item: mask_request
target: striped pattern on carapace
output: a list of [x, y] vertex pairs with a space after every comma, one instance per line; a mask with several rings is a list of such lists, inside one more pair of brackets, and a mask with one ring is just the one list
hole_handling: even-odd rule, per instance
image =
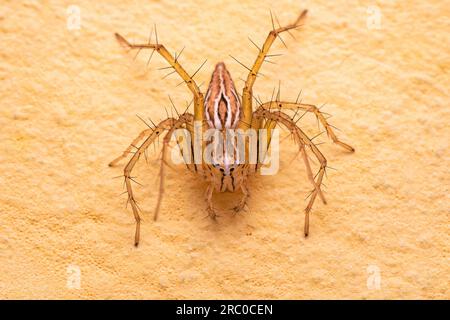
[[224, 63], [221, 62], [216, 65], [214, 72], [212, 74], [211, 79], [205, 98], [204, 106], [206, 119], [209, 127], [221, 130], [235, 128], [239, 122], [239, 118], [241, 114], [241, 104], [235, 88], [233, 80]]

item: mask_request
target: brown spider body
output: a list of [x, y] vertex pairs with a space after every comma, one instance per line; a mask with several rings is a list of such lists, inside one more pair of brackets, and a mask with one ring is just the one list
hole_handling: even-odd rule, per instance
[[235, 129], [239, 123], [240, 115], [242, 114], [241, 103], [231, 76], [223, 62], [221, 62], [216, 65], [214, 72], [212, 74], [210, 83], [207, 91], [205, 95], [205, 100], [204, 105], [206, 118], [209, 128], [213, 128], [221, 130], [226, 129]]
[[234, 191], [240, 188], [242, 181], [240, 177], [243, 173], [243, 166], [239, 167], [239, 160], [234, 149], [228, 151], [226, 137], [227, 131], [236, 129], [239, 123], [242, 112], [241, 107], [241, 103], [231, 76], [224, 63], [220, 62], [216, 66], [212, 74], [210, 83], [206, 92], [204, 105], [207, 124], [209, 129], [216, 129], [222, 137], [223, 143], [218, 146], [221, 150], [216, 150], [222, 161], [213, 162], [209, 170], [213, 176], [214, 188], [216, 192]]
[[[258, 164], [264, 157], [273, 136], [273, 130], [278, 125], [287, 128], [292, 135], [302, 155], [309, 181], [313, 186], [305, 212], [304, 233], [307, 237], [309, 230], [309, 215], [317, 196], [326, 203], [321, 187], [327, 165], [327, 161], [314, 143], [297, 124], [298, 120], [293, 120], [299, 111], [313, 113], [322, 125], [333, 142], [351, 152], [355, 151], [352, 147], [338, 139], [320, 110], [315, 105], [277, 100], [259, 104], [257, 109], [253, 111], [253, 85], [273, 42], [282, 33], [299, 27], [300, 23], [306, 16], [305, 9], [293, 24], [275, 29], [272, 18], [272, 28], [263, 45], [259, 50], [258, 55], [249, 73], [244, 86], [241, 100], [230, 75], [223, 62], [217, 63], [205, 96], [192, 78], [180, 64], [177, 56], [172, 56], [156, 37], [156, 43], [151, 43], [151, 35], [148, 44], [131, 44], [116, 32], [116, 39], [127, 48], [140, 50], [149, 49], [160, 54], [183, 80], [193, 95], [194, 107], [194, 114], [185, 112], [177, 117], [170, 117], [142, 132], [121, 155], [108, 165], [113, 166], [132, 153], [133, 155], [124, 169], [124, 177], [128, 195], [128, 201], [131, 205], [136, 222], [135, 245], [138, 245], [140, 236], [140, 218], [139, 209], [133, 193], [131, 172], [139, 159], [156, 139], [164, 133], [160, 171], [160, 188], [154, 218], [157, 219], [164, 190], [164, 176], [168, 146], [171, 139], [179, 129], [194, 138], [184, 148], [179, 147], [188, 169], [203, 176], [208, 183], [206, 194], [207, 210], [211, 218], [216, 218], [216, 210], [213, 205], [212, 196], [214, 192], [242, 192], [242, 198], [233, 209], [237, 212], [245, 207], [249, 194], [247, 182], [249, 174], [262, 170]], [[252, 163], [247, 152], [242, 155], [235, 143], [239, 137], [229, 132], [259, 130], [265, 133], [257, 138], [258, 145], [264, 149], [262, 155], [258, 153], [256, 164]], [[203, 132], [214, 131], [214, 139], [198, 142], [196, 133], [197, 127]], [[316, 158], [320, 166], [316, 175], [312, 173], [308, 152]], [[203, 152], [210, 149], [214, 155], [211, 161], [203, 161]], [[249, 150], [249, 143], [244, 141], [245, 151]], [[289, 111], [296, 111], [294, 116], [287, 115]], [[217, 137], [221, 138], [222, 143], [215, 143]], [[264, 145], [262, 139], [267, 140], [268, 144]]]

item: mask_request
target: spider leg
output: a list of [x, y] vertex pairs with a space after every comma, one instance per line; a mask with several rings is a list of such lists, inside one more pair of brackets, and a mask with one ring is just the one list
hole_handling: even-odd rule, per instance
[[186, 84], [192, 93], [194, 97], [194, 108], [195, 120], [203, 121], [203, 102], [204, 98], [199, 88], [194, 80], [185, 70], [178, 61], [178, 59], [170, 54], [164, 45], [158, 43], [134, 44], [129, 43], [124, 37], [117, 33], [114, 34], [119, 43], [130, 49], [136, 49], [140, 50], [145, 49], [150, 49], [159, 53], [179, 75], [183, 80]]
[[[304, 231], [306, 237], [309, 232], [309, 215], [317, 195], [321, 198], [322, 202], [326, 204], [325, 198], [321, 190], [321, 186], [327, 163], [327, 161], [320, 151], [311, 140], [296, 124], [288, 115], [280, 111], [274, 111], [272, 112], [263, 108], [259, 108], [254, 114], [255, 117], [260, 119], [261, 117], [269, 121], [278, 122], [282, 124], [291, 131], [296, 142], [298, 143], [303, 156], [308, 177], [314, 188], [307, 206], [305, 209], [305, 222]], [[317, 174], [317, 178], [315, 181], [306, 152], [306, 146], [311, 150], [320, 163], [320, 168]]]
[[241, 126], [248, 126], [252, 121], [252, 92], [253, 86], [262, 65], [265, 60], [272, 45], [275, 40], [281, 33], [285, 32], [289, 32], [289, 30], [297, 28], [305, 18], [308, 10], [304, 10], [298, 17], [295, 22], [284, 27], [280, 27], [275, 30], [275, 26], [269, 33], [262, 47], [259, 51], [258, 55], [247, 77], [243, 91], [242, 99], [243, 107], [243, 121], [241, 121]]
[[112, 161], [109, 164], [110, 167], [117, 165], [121, 160], [126, 158], [131, 152], [132, 154], [132, 149], [135, 148], [136, 150], [137, 146], [136, 145], [145, 137], [150, 135], [153, 133], [153, 129], [146, 129], [140, 133], [138, 137], [136, 137], [125, 151], [120, 156], [116, 158]]
[[216, 219], [218, 216], [216, 212], [216, 209], [214, 208], [212, 198], [214, 190], [214, 181], [211, 181], [206, 190], [205, 196], [207, 204], [207, 209], [208, 215], [212, 220], [216, 220]]
[[350, 152], [354, 152], [355, 150], [353, 147], [339, 140], [335, 133], [333, 132], [332, 127], [327, 121], [324, 116], [322, 112], [314, 105], [310, 104], [296, 103], [276, 101], [270, 101], [272, 102], [263, 103], [259, 108], [267, 109], [267, 110], [279, 108], [280, 109], [284, 109], [293, 110], [297, 112], [298, 110], [302, 110], [305, 112], [309, 112], [314, 113], [317, 118], [321, 123], [325, 129], [329, 138], [336, 144], [340, 146]]
[[193, 121], [193, 116], [190, 114], [182, 114], [179, 119], [175, 121], [164, 137], [163, 142], [162, 152], [161, 159], [159, 177], [160, 181], [158, 198], [154, 214], [154, 220], [157, 220], [164, 191], [164, 177], [165, 177], [164, 173], [165, 165], [167, 165], [167, 149], [171, 138], [174, 132], [174, 130], [180, 128], [182, 125]]
[[[131, 184], [132, 179], [131, 173], [135, 165], [141, 156], [145, 151], [155, 140], [159, 136], [166, 130], [170, 130], [169, 131], [175, 127], [192, 119], [192, 115], [186, 114], [181, 116], [178, 120], [173, 118], [169, 118], [162, 121], [155, 127], [150, 135], [146, 139], [137, 149], [127, 164], [124, 169], [124, 175], [125, 183], [128, 195], [128, 202], [130, 202], [134, 216], [136, 221], [135, 240], [135, 246], [139, 245], [140, 231], [140, 221], [139, 208], [136, 202]], [[157, 205], [159, 207], [159, 200]]]
[[247, 184], [247, 180], [245, 179], [243, 179], [240, 185], [241, 190], [243, 194], [243, 195], [240, 201], [239, 202], [233, 209], [236, 213], [242, 210], [245, 206], [250, 195], [249, 190]]

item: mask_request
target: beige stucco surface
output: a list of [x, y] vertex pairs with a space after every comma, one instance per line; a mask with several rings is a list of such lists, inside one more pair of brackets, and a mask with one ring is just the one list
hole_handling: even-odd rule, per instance
[[[450, 6], [444, 1], [28, 1], [2, 1], [0, 16], [0, 298], [207, 298], [264, 298], [269, 299], [372, 298], [449, 298], [449, 166]], [[206, 66], [195, 76], [198, 83], [207, 82], [215, 63], [224, 60], [240, 89], [247, 71], [229, 57], [230, 53], [249, 66], [257, 53], [247, 36], [260, 45], [271, 27], [269, 9], [276, 13], [282, 23], [291, 22], [303, 7], [310, 9], [306, 26], [294, 32], [296, 40], [284, 35], [288, 50], [277, 40], [272, 52], [285, 54], [272, 60], [278, 64], [265, 64], [253, 90], [266, 101], [280, 79], [282, 98], [294, 101], [300, 88], [304, 102], [325, 104], [322, 110], [333, 115], [331, 123], [342, 130], [336, 133], [356, 148], [356, 153], [349, 155], [330, 143], [324, 135], [316, 139], [332, 168], [325, 182], [328, 204], [315, 203], [309, 239], [302, 237], [304, 199], [310, 188], [303, 164], [291, 139], [282, 140], [281, 170], [277, 175], [251, 178], [249, 211], [235, 216], [225, 210], [237, 199], [234, 194], [215, 195], [215, 200], [225, 212], [217, 224], [205, 218], [204, 183], [180, 166], [166, 172], [166, 189], [159, 221], [153, 223], [152, 214], [157, 194], [158, 144], [146, 164], [142, 160], [134, 174], [143, 185], [134, 187], [143, 212], [142, 241], [138, 249], [133, 246], [134, 219], [122, 193], [121, 168], [108, 168], [107, 163], [119, 154], [145, 126], [135, 114], [158, 120], [164, 119], [169, 93], [180, 110], [191, 96], [175, 74], [163, 80], [165, 62], [155, 55], [147, 68], [148, 52], [142, 52], [136, 61], [117, 44], [112, 33], [119, 32], [131, 40], [146, 41], [152, 25], [157, 23], [159, 39], [172, 53], [186, 47], [180, 61], [191, 74], [207, 58]], [[318, 133], [315, 119], [306, 117], [298, 123], [312, 136]], [[80, 11], [80, 30], [71, 30], [76, 20], [77, 7]], [[81, 278], [77, 289], [76, 275], [79, 270]]]

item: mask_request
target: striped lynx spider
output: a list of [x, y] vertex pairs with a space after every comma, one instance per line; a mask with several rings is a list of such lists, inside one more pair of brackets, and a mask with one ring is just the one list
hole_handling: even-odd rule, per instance
[[[216, 218], [216, 210], [213, 205], [212, 198], [214, 192], [228, 192], [242, 191], [242, 197], [234, 209], [236, 213], [245, 207], [249, 194], [247, 183], [249, 175], [260, 172], [260, 166], [277, 125], [287, 128], [297, 144], [306, 168], [308, 178], [313, 187], [305, 210], [304, 233], [306, 237], [309, 232], [309, 215], [317, 196], [325, 205], [326, 201], [321, 189], [323, 179], [327, 166], [327, 161], [314, 143], [297, 124], [296, 120], [286, 112], [293, 112], [313, 113], [325, 129], [329, 138], [335, 143], [350, 152], [355, 151], [352, 147], [338, 139], [321, 111], [314, 105], [295, 102], [281, 101], [278, 96], [275, 101], [261, 102], [255, 99], [259, 105], [254, 112], [252, 102], [253, 98], [252, 89], [264, 61], [270, 56], [269, 51], [274, 41], [278, 38], [282, 41], [280, 34], [299, 27], [308, 11], [304, 10], [293, 23], [284, 27], [275, 28], [272, 17], [272, 28], [258, 54], [252, 68], [247, 68], [249, 71], [242, 94], [238, 95], [233, 81], [224, 63], [220, 62], [215, 67], [205, 96], [194, 80], [179, 63], [177, 55], [172, 56], [163, 44], [159, 44], [155, 26], [156, 43], [152, 43], [150, 38], [147, 44], [132, 44], [119, 34], [114, 34], [119, 43], [130, 50], [140, 50], [148, 49], [161, 55], [175, 72], [181, 77], [193, 95], [194, 114], [186, 112], [168, 118], [142, 132], [121, 155], [108, 165], [113, 166], [132, 153], [131, 158], [124, 169], [124, 175], [126, 190], [136, 222], [135, 237], [135, 245], [138, 246], [140, 235], [140, 210], [136, 202], [131, 183], [133, 179], [131, 173], [136, 163], [146, 150], [164, 132], [159, 178], [160, 188], [153, 219], [157, 219], [163, 193], [164, 170], [167, 163], [167, 150], [171, 139], [175, 132], [181, 129], [195, 138], [186, 140], [190, 144], [180, 150], [187, 167], [191, 171], [202, 176], [208, 183], [206, 194], [207, 212], [212, 219]], [[196, 137], [204, 137], [201, 133], [213, 129], [227, 142], [237, 140], [228, 136], [228, 131], [239, 130], [263, 130], [265, 134], [257, 136], [257, 145], [263, 145], [262, 140], [265, 140], [263, 155], [258, 154], [256, 163], [249, 161], [251, 155], [239, 155], [234, 144], [230, 150], [223, 144], [213, 149], [220, 159], [216, 157], [209, 161], [203, 161], [203, 152], [212, 142], [198, 141]], [[320, 167], [314, 176], [309, 160], [309, 151], [317, 159]], [[249, 150], [249, 142], [244, 142], [245, 151]], [[197, 128], [201, 130], [199, 135], [195, 136]]]

